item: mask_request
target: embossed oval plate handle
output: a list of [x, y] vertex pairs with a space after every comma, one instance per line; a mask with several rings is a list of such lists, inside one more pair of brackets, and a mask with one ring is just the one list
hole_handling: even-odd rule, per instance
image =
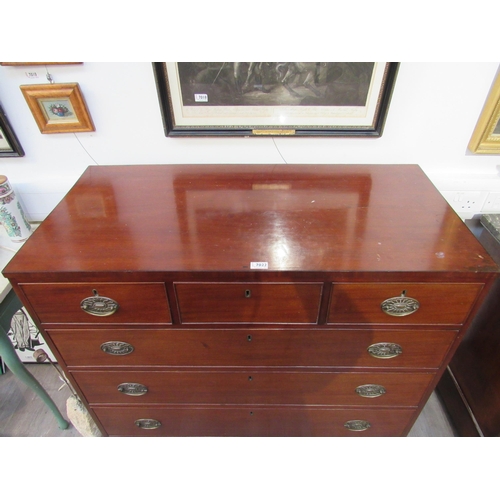
[[137, 383], [122, 383], [117, 386], [117, 390], [122, 393], [129, 396], [141, 396], [145, 395], [148, 391], [148, 389], [145, 385]]
[[344, 427], [345, 427], [349, 430], [355, 432], [360, 432], [368, 430], [371, 426], [371, 425], [368, 421], [364, 420], [350, 420], [346, 422], [345, 421]]
[[361, 385], [356, 388], [355, 391], [359, 396], [366, 398], [376, 398], [381, 396], [386, 393], [386, 389], [382, 385], [374, 384], [364, 384], [366, 385]]
[[403, 352], [402, 348], [399, 344], [384, 342], [373, 344], [367, 348], [368, 353], [373, 357], [380, 359], [386, 359], [393, 358], [399, 356]]
[[126, 355], [130, 354], [134, 351], [134, 347], [130, 344], [125, 342], [117, 341], [109, 341], [103, 343], [100, 347], [102, 351], [108, 354], [115, 355]]
[[110, 298], [106, 297], [99, 296], [98, 292], [94, 288], [92, 297], [88, 297], [82, 300], [80, 306], [82, 310], [91, 315], [96, 316], [102, 317], [109, 316], [115, 313], [119, 309], [119, 304], [114, 300]]
[[420, 303], [415, 298], [406, 297], [406, 290], [403, 290], [399, 297], [395, 297], [389, 298], [385, 300], [381, 303], [381, 308], [383, 312], [391, 316], [402, 317], [410, 315], [416, 312], [420, 308]]
[[156, 429], [160, 427], [161, 426], [161, 422], [157, 420], [153, 419], [139, 419], [135, 421], [135, 425], [140, 428], [145, 429]]

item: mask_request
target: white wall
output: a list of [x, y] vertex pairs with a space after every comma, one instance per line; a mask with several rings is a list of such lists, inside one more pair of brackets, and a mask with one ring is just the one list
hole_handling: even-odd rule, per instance
[[[448, 197], [455, 191], [474, 194], [481, 204], [469, 210], [456, 210], [465, 217], [479, 212], [489, 192], [500, 192], [500, 157], [496, 155], [474, 155], [467, 152], [467, 145], [499, 66], [499, 62], [463, 63], [401, 63], [382, 138], [166, 138], [164, 132], [151, 63], [95, 63], [87, 62], [82, 65], [48, 67], [55, 83], [79, 82], [96, 127], [96, 132], [72, 134], [41, 134], [19, 88], [23, 84], [47, 83], [44, 67], [0, 67], [0, 101], [26, 153], [24, 158], [0, 158], [0, 174], [6, 174], [21, 197], [32, 220], [42, 220], [62, 198], [88, 165], [167, 163], [282, 163], [284, 158], [287, 163], [416, 163], [421, 166], [439, 190]], [[39, 78], [28, 78], [26, 72], [36, 72]]]

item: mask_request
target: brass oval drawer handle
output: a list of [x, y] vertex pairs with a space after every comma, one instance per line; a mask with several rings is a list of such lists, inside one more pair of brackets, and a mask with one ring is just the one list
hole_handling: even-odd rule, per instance
[[372, 384], [367, 384], [356, 387], [355, 392], [360, 396], [366, 398], [376, 398], [381, 396], [386, 393], [386, 389], [382, 385]]
[[128, 355], [134, 351], [134, 347], [130, 344], [125, 342], [117, 341], [110, 341], [103, 343], [100, 347], [102, 351], [108, 354], [115, 355]]
[[96, 316], [102, 317], [109, 316], [115, 313], [119, 309], [119, 304], [114, 300], [107, 297], [103, 297], [99, 296], [98, 292], [94, 288], [93, 292], [94, 296], [85, 298], [81, 302], [80, 306], [83, 311], [91, 315]]
[[145, 385], [137, 383], [122, 383], [117, 386], [117, 390], [122, 393], [129, 396], [141, 396], [145, 395], [148, 391], [148, 389]]
[[371, 427], [371, 425], [368, 421], [364, 420], [348, 420], [344, 425], [347, 429], [351, 431], [360, 432], [365, 431]]
[[402, 317], [410, 315], [416, 312], [420, 308], [420, 303], [415, 299], [406, 296], [406, 290], [403, 290], [400, 297], [395, 297], [389, 298], [385, 300], [381, 303], [381, 308], [383, 312], [391, 316]]
[[372, 357], [380, 359], [387, 359], [396, 357], [400, 355], [403, 351], [401, 346], [397, 344], [393, 343], [377, 343], [369, 346], [367, 349], [368, 352]]
[[139, 419], [135, 421], [135, 425], [140, 428], [145, 429], [154, 429], [158, 428], [162, 425], [160, 421], [153, 419]]

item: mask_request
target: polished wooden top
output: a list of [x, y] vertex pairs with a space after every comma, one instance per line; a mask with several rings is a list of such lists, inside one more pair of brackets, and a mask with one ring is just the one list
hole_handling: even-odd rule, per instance
[[184, 165], [90, 166], [67, 195], [23, 246], [5, 270], [4, 274], [36, 272], [167, 271], [247, 271], [251, 262], [267, 262], [269, 271], [448, 271], [481, 272], [498, 271], [497, 266], [417, 165]]

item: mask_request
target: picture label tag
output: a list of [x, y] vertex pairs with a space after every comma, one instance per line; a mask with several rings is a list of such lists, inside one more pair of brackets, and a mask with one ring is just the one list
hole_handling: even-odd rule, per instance
[[250, 265], [250, 269], [268, 269], [268, 262], [251, 262]]
[[195, 102], [208, 102], [208, 94], [194, 94]]

